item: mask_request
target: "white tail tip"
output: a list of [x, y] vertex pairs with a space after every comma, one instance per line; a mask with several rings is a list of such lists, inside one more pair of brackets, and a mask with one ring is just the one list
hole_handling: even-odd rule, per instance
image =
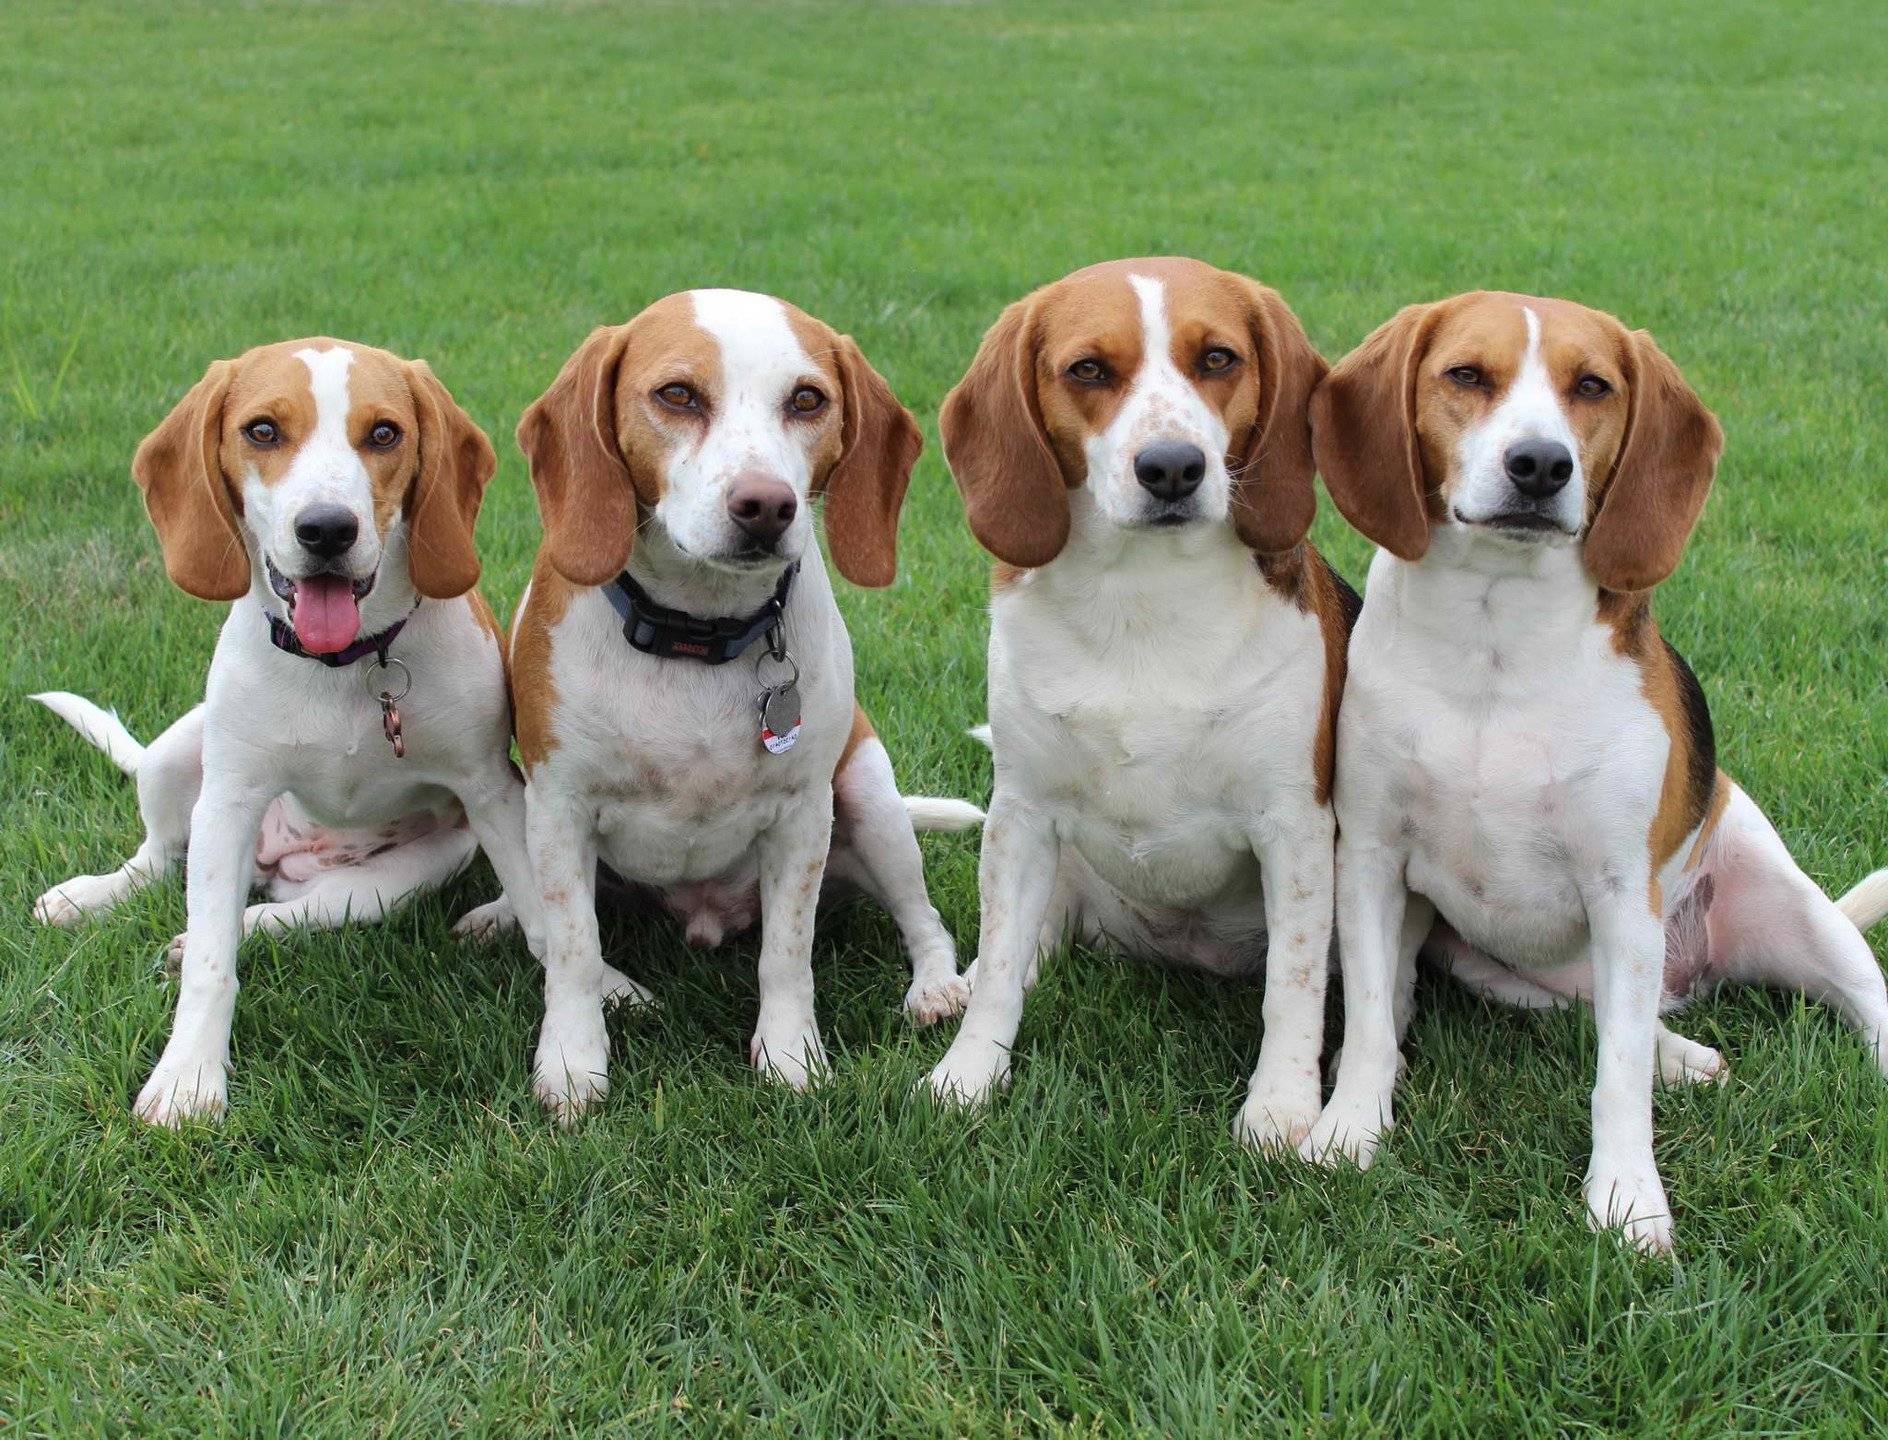
[[66, 692], [43, 692], [27, 697], [40, 703], [67, 722], [82, 736], [101, 750], [126, 774], [135, 775], [146, 748], [136, 740], [113, 711], [107, 711], [83, 697]]
[[966, 734], [987, 748], [993, 749], [993, 741], [991, 727], [987, 722], [967, 729]]
[[914, 829], [919, 831], [956, 832], [972, 829], [981, 824], [985, 818], [982, 810], [966, 801], [949, 798], [921, 796], [903, 796], [904, 804]]
[[1861, 930], [1866, 930], [1888, 915], [1888, 868], [1877, 871], [1865, 878], [1835, 902], [1840, 910]]

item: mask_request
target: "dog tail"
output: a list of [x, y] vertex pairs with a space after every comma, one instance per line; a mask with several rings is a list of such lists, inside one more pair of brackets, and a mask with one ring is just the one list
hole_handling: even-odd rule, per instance
[[82, 736], [102, 751], [126, 774], [136, 776], [146, 748], [136, 740], [113, 711], [107, 711], [87, 699], [71, 693], [54, 691], [35, 694], [28, 697], [42, 704], [67, 722]]
[[961, 799], [923, 796], [903, 796], [903, 800], [914, 831], [959, 832], [978, 827], [985, 818], [983, 810]]
[[987, 748], [993, 749], [993, 742], [991, 725], [987, 722], [970, 728], [966, 731], [967, 735]]
[[1888, 869], [1881, 869], [1865, 878], [1835, 902], [1840, 910], [1861, 930], [1865, 930], [1888, 916]]

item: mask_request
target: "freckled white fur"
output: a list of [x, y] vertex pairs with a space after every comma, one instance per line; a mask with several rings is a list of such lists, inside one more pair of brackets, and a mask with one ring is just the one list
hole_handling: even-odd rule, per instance
[[[1525, 1006], [1592, 1000], [1601, 1041], [1586, 1196], [1591, 1219], [1650, 1252], [1671, 1248], [1670, 1210], [1652, 1151], [1652, 1083], [1724, 1078], [1722, 1057], [1665, 1029], [1658, 1013], [1685, 998], [1666, 991], [1667, 925], [1698, 892], [1703, 918], [1673, 941], [1705, 979], [1758, 980], [1830, 998], [1869, 1038], [1888, 1069], [1888, 994], [1867, 945], [1853, 925], [1796, 866], [1755, 804], [1736, 788], [1696, 867], [1687, 871], [1694, 835], [1660, 868], [1660, 911], [1650, 909], [1650, 839], [1671, 743], [1636, 663], [1618, 653], [1575, 543], [1529, 543], [1453, 521], [1433, 526], [1429, 552], [1415, 564], [1378, 552], [1352, 643], [1337, 749], [1338, 923], [1347, 1028], [1334, 1091], [1302, 1153], [1369, 1164], [1392, 1119], [1392, 1093], [1420, 948], [1481, 994]], [[1459, 508], [1474, 515], [1501, 510], [1500, 453], [1517, 438], [1548, 435], [1578, 449], [1538, 366], [1539, 321], [1528, 311], [1528, 356], [1511, 395], [1462, 438]]]
[[[71, 879], [40, 896], [34, 912], [44, 922], [67, 924], [116, 903], [160, 876], [188, 851], [188, 928], [182, 940], [178, 1006], [169, 1042], [137, 1100], [137, 1114], [159, 1125], [212, 1117], [224, 1109], [238, 942], [249, 933], [377, 919], [405, 898], [456, 875], [482, 843], [531, 932], [537, 927], [524, 850], [524, 790], [509, 764], [510, 722], [500, 651], [463, 599], [426, 601], [416, 611], [402, 545], [388, 552], [362, 612], [362, 633], [373, 633], [410, 614], [390, 652], [411, 670], [412, 690], [401, 702], [408, 754], [397, 760], [383, 737], [380, 710], [357, 666], [333, 669], [273, 647], [264, 612], [284, 609], [266, 582], [258, 550], [265, 530], [248, 535], [253, 573], [251, 594], [231, 607], [209, 668], [205, 700], [133, 757], [146, 836], [138, 852], [115, 873]], [[335, 416], [345, 419], [350, 351], [299, 351], [309, 368], [321, 420], [287, 472], [295, 494], [344, 493], [352, 473], [336, 452]], [[88, 702], [47, 696], [51, 706], [91, 735], [104, 735]], [[270, 902], [245, 906], [260, 861]], [[364, 543], [374, 535], [370, 495], [362, 508]]]
[[[536, 1093], [560, 1120], [569, 1120], [607, 1091], [607, 1045], [594, 977], [600, 964], [593, 875], [598, 856], [630, 881], [660, 888], [685, 916], [692, 940], [710, 944], [751, 921], [756, 892], [761, 926], [760, 1013], [749, 1056], [765, 1073], [798, 1087], [808, 1084], [825, 1064], [815, 1015], [811, 962], [815, 909], [825, 878], [850, 880], [880, 900], [896, 918], [914, 966], [907, 1008], [922, 1024], [956, 1012], [965, 999], [951, 939], [927, 898], [917, 843], [882, 744], [867, 740], [834, 775], [853, 720], [853, 663], [850, 643], [803, 506], [783, 550], [807, 554], [786, 606], [782, 632], [798, 669], [803, 731], [790, 751], [770, 755], [758, 741], [756, 660], [765, 642], [720, 667], [642, 654], [623, 642], [621, 621], [600, 589], [579, 590], [550, 634], [556, 746], [533, 768], [528, 788], [530, 849], [546, 913], [546, 1012], [536, 1059]], [[722, 383], [704, 438], [672, 457], [663, 500], [633, 542], [629, 570], [661, 604], [703, 616], [750, 614], [774, 592], [780, 567], [741, 573], [705, 561], [725, 541], [727, 485], [745, 470], [785, 479], [804, 500], [812, 483], [808, 430], [785, 417], [785, 403], [796, 383], [817, 374], [773, 298], [734, 291], [697, 291], [693, 296], [697, 320], [718, 347]], [[785, 670], [768, 660], [770, 679]]]
[[[1136, 276], [1146, 357], [1113, 423], [1089, 440], [1087, 483], [1070, 491], [1071, 537], [1060, 557], [1012, 582], [994, 597], [988, 669], [990, 731], [997, 778], [982, 854], [982, 936], [969, 1009], [954, 1045], [930, 1077], [939, 1097], [974, 1102], [1002, 1085], [1038, 953], [1073, 935], [1225, 974], [1266, 975], [1265, 1038], [1238, 1131], [1253, 1144], [1295, 1143], [1315, 1119], [1331, 916], [1331, 810], [1315, 802], [1314, 747], [1323, 694], [1324, 650], [1319, 621], [1274, 593], [1226, 520], [1225, 427], [1172, 363], [1161, 282]], [[1135, 452], [1159, 439], [1192, 440], [1210, 457], [1201, 519], [1172, 529], [1136, 525], [1145, 495], [1132, 475]]]

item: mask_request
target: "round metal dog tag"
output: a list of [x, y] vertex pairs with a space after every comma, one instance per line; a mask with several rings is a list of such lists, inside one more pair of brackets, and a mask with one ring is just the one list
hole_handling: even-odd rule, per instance
[[797, 740], [801, 727], [801, 710], [797, 682], [790, 681], [782, 686], [764, 688], [759, 699], [761, 743], [770, 753], [781, 754], [790, 749]]

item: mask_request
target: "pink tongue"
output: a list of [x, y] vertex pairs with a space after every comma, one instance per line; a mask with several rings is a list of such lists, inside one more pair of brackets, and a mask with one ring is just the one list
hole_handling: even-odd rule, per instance
[[298, 640], [306, 651], [318, 654], [334, 653], [344, 649], [355, 640], [360, 628], [360, 616], [351, 581], [341, 576], [321, 575], [298, 580], [290, 617]]

